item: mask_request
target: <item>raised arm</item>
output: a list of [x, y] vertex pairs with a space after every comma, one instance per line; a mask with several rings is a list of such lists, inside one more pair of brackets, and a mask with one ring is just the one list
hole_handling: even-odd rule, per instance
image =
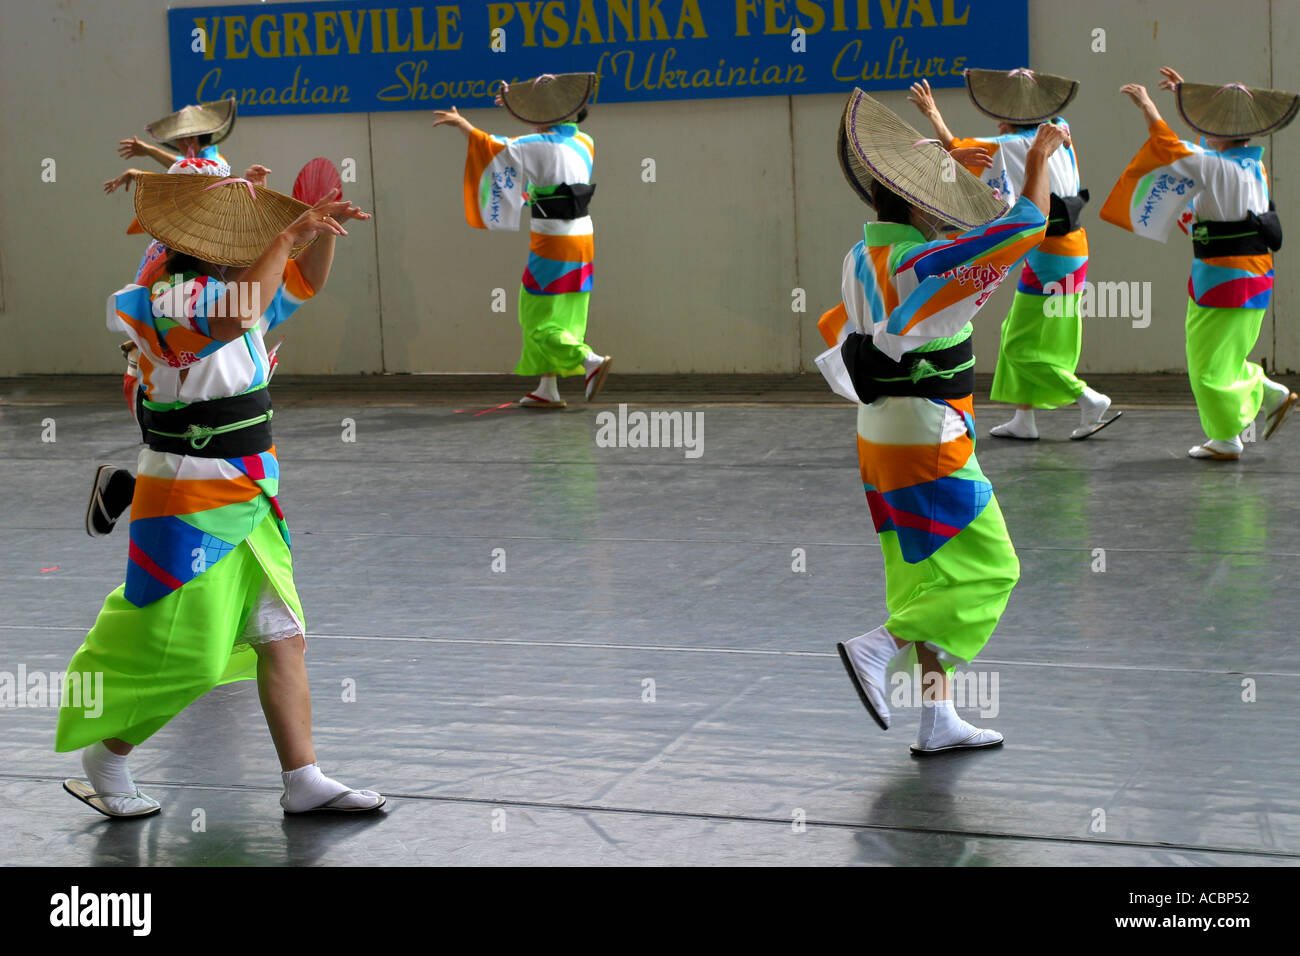
[[299, 255], [296, 261], [303, 278], [316, 291], [326, 283], [332, 264], [335, 235], [348, 235], [340, 223], [349, 219], [365, 220], [372, 217], [346, 200], [323, 201], [305, 212], [275, 237], [255, 262], [241, 273], [237, 282], [232, 283], [223, 301], [208, 319], [210, 338], [229, 342], [243, 334], [260, 316], [251, 312], [254, 303], [263, 309], [271, 303], [282, 282], [288, 259], [293, 248], [318, 236], [318, 241]]
[[[296, 224], [289, 226], [290, 230], [302, 223], [293, 244], [305, 241], [313, 234], [319, 236], [318, 240], [299, 255], [295, 260], [305, 281], [317, 292], [324, 287], [331, 270], [335, 244], [335, 236], [349, 234], [340, 224], [350, 219], [367, 220], [373, 217], [347, 200], [330, 201], [326, 200], [304, 213]], [[322, 213], [319, 227], [314, 213]]]
[[119, 155], [123, 158], [129, 158], [135, 156], [147, 156], [153, 158], [166, 169], [170, 169], [176, 158], [174, 154], [146, 143], [135, 136], [121, 140], [118, 149]]
[[1038, 127], [1035, 138], [1027, 153], [1026, 159], [1024, 184], [1021, 195], [1030, 200], [1044, 216], [1048, 216], [1050, 205], [1050, 181], [1047, 163], [1050, 156], [1063, 144], [1068, 145], [1070, 141], [1069, 134], [1064, 127], [1049, 123]]
[[124, 188], [129, 193], [132, 184], [137, 176], [141, 175], [145, 171], [135, 168], [131, 168], [126, 170], [119, 176], [104, 182], [104, 189], [106, 194], [110, 194], [119, 188]]
[[946, 125], [938, 108], [927, 80], [923, 80], [919, 83], [913, 83], [910, 89], [911, 94], [908, 98], [930, 122], [937, 138], [945, 149], [951, 149], [954, 136]]
[[[1127, 84], [1121, 87], [1120, 91], [1129, 97], [1141, 111], [1149, 128], [1162, 121], [1162, 117], [1158, 109], [1152, 100], [1145, 86], [1138, 84]], [[1162, 81], [1162, 86], [1171, 81]]]
[[459, 129], [468, 140], [476, 129], [471, 122], [460, 114], [454, 105], [449, 111], [434, 111], [435, 119], [431, 126], [435, 128], [442, 125], [450, 125]]

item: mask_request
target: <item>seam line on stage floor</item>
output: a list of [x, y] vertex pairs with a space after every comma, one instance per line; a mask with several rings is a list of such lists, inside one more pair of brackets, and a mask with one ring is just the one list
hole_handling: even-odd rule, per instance
[[[806, 826], [871, 832], [940, 835], [966, 838], [1025, 841], [1092, 846], [1101, 846], [1254, 856], [1300, 860], [1300, 853], [1280, 850], [1129, 840], [1097, 840], [1085, 838], [988, 830], [967, 830], [918, 826], [896, 826], [807, 819]], [[386, 792], [385, 796], [390, 799], [525, 808], [543, 810], [614, 814], [789, 826], [789, 819], [745, 814], [731, 814], [701, 811], [679, 811], [632, 807], [591, 805], [574, 803]], [[249, 786], [181, 784], [157, 780], [138, 780], [140, 785], [173, 789], [241, 793], [279, 793], [277, 788]], [[54, 776], [0, 773], [0, 779], [19, 780], [31, 782], [58, 782], [66, 778]]]
[[[457, 540], [510, 541], [570, 541], [599, 543], [682, 544], [709, 546], [761, 546], [788, 547], [795, 536], [783, 541], [685, 538], [605, 537], [592, 538], [587, 536], [494, 534], [444, 534], [425, 532], [380, 532], [337, 530], [306, 530], [295, 527], [294, 534], [305, 536], [371, 537], [382, 538], [405, 537]], [[1239, 556], [1260, 556], [1272, 558], [1300, 558], [1300, 552], [1268, 551], [1236, 551], [1154, 548], [1132, 548], [1107, 546], [1107, 552], [1126, 554], [1190, 555], [1218, 557]], [[1090, 554], [1093, 549], [1085, 546], [1077, 547], [1015, 544], [1017, 552], [1032, 551]], [[876, 539], [853, 542], [811, 542], [799, 546], [825, 548], [879, 548]], [[49, 527], [0, 526], [0, 532], [55, 532], [80, 530], [61, 526]]]
[[[524, 641], [504, 639], [479, 639], [412, 636], [360, 635], [313, 633], [307, 640], [347, 640], [455, 645], [504, 646], [526, 648], [561, 648], [663, 652], [728, 654], [751, 656], [837, 658], [837, 652], [827, 652], [750, 648], [693, 647], [677, 645], [650, 645], [586, 642]], [[1300, 678], [1300, 673], [1259, 671], [1211, 670], [1172, 667], [1074, 662], [1020, 661], [982, 658], [977, 663], [1011, 667], [1021, 666], [1034, 667], [1092, 669], [1123, 671], [1152, 671], [1217, 676], [1249, 675], [1255, 677]], [[42, 625], [0, 624], [0, 630], [47, 630], [84, 632], [86, 628], [70, 625]]]

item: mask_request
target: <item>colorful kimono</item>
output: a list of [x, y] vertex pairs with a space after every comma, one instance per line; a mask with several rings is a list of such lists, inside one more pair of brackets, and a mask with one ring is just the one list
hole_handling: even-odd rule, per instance
[[[974, 659], [995, 628], [1019, 575], [1019, 564], [990, 484], [976, 461], [972, 395], [947, 400], [908, 395], [889, 395], [858, 406], [858, 451], [862, 481], [885, 561], [888, 631], [899, 639], [930, 644], [948, 666]], [[841, 305], [822, 316], [818, 327], [832, 348], [817, 360], [835, 390], [843, 395], [840, 346], [852, 331], [867, 336], [892, 360], [953, 348], [971, 339], [971, 319], [1015, 266], [1040, 242], [1047, 223], [1034, 204], [1022, 197], [1004, 217], [951, 239], [929, 242], [911, 225], [871, 222], [844, 261]], [[924, 362], [918, 362], [921, 378], [927, 374]]]
[[[95, 624], [68, 666], [69, 672], [104, 674], [104, 710], [97, 718], [66, 704], [60, 711], [55, 749], [63, 753], [112, 736], [139, 745], [190, 703], [217, 684], [256, 677], [256, 655], [251, 645], [303, 633], [304, 619], [293, 582], [287, 525], [277, 499], [279, 471], [274, 449], [230, 460], [156, 451], [146, 446], [140, 451], [131, 513], [129, 555], [125, 583], [108, 596]], [[263, 335], [289, 317], [314, 292], [291, 261], [283, 282], [255, 325], [242, 336], [227, 343], [209, 337], [208, 316], [230, 287], [214, 279], [189, 273], [157, 287], [158, 293], [132, 283], [108, 300], [108, 328], [127, 333], [139, 349], [140, 378], [146, 406], [158, 412], [265, 388], [269, 365]]]
[[[594, 243], [592, 219], [587, 214], [575, 219], [543, 218], [534, 213], [530, 218], [530, 251], [519, 294], [519, 320], [522, 332], [521, 357], [513, 372], [521, 375], [582, 374], [582, 360], [592, 351], [584, 342], [594, 267]], [[464, 199], [466, 220], [474, 228], [517, 231], [523, 208], [562, 185], [590, 184], [594, 155], [594, 142], [573, 123], [553, 125], [547, 132], [512, 138], [492, 136], [475, 128], [470, 137], [465, 168]]]
[[[1236, 437], [1258, 414], [1263, 398], [1265, 377], [1262, 368], [1246, 358], [1256, 345], [1273, 286], [1273, 253], [1194, 258], [1189, 280], [1186, 319], [1186, 351], [1189, 376], [1203, 429], [1209, 438], [1225, 441]], [[1165, 242], [1175, 222], [1185, 229], [1189, 221], [1235, 222], [1269, 210], [1269, 187], [1261, 147], [1245, 146], [1218, 152], [1180, 140], [1163, 120], [1149, 127], [1149, 139], [1127, 167], [1101, 210], [1101, 218], [1138, 235]]]
[[[1088, 248], [1085, 230], [1081, 227], [1063, 235], [1048, 236], [1027, 257], [1010, 310], [1002, 325], [1000, 350], [991, 392], [993, 401], [1050, 409], [1077, 401], [1086, 384], [1074, 374], [1081, 354], [1082, 323], [1077, 308], [1087, 274]], [[1006, 201], [1013, 204], [1023, 187], [1027, 152], [1035, 137], [1034, 129], [985, 139], [955, 138], [952, 147], [981, 147], [991, 154], [994, 164], [992, 168], [968, 167]], [[1081, 188], [1076, 157], [1072, 147], [1061, 145], [1047, 161], [1051, 192], [1062, 198], [1078, 196]], [[1053, 122], [1068, 129], [1066, 122], [1058, 117]]]

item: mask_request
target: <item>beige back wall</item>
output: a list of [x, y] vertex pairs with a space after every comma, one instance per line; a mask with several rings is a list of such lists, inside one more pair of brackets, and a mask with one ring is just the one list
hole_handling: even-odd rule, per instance
[[[596, 139], [597, 270], [588, 340], [630, 372], [792, 372], [809, 369], [821, 346], [815, 316], [838, 301], [840, 264], [869, 214], [843, 183], [831, 149], [841, 95], [598, 105], [585, 127]], [[106, 294], [129, 280], [145, 243], [122, 232], [132, 216], [129, 198], [103, 196], [100, 184], [127, 165], [114, 154], [115, 142], [169, 109], [165, 0], [57, 0], [0, 6], [0, 223], [0, 316], [6, 331], [0, 374], [119, 371], [120, 361], [103, 321]], [[431, 130], [428, 112], [242, 118], [223, 153], [240, 169], [254, 161], [273, 167], [272, 185], [287, 191], [299, 167], [313, 156], [355, 160], [358, 178], [347, 193], [376, 215], [342, 242], [329, 288], [288, 325], [282, 368], [291, 373], [506, 371], [518, 357], [514, 302], [526, 254], [527, 236], [470, 230], [459, 207], [465, 141], [453, 130]], [[1097, 220], [1101, 200], [1144, 136], [1139, 114], [1117, 90], [1132, 79], [1155, 86], [1158, 67], [1168, 62], [1190, 79], [1300, 89], [1300, 63], [1283, 54], [1300, 42], [1300, 3], [1262, 0], [1226, 5], [1210, 0], [1030, 0], [1031, 66], [1076, 77], [1083, 89], [1067, 114], [1093, 204], [1084, 212], [1093, 250], [1090, 280], [1152, 283], [1151, 326], [1140, 330], [1124, 317], [1086, 320], [1083, 371], [1157, 371], [1183, 367], [1182, 325], [1190, 251], [1185, 239], [1162, 245], [1131, 236]], [[1279, 253], [1277, 289], [1256, 356], [1284, 369], [1300, 369], [1300, 330], [1284, 319], [1300, 292], [1292, 245]], [[1279, 209], [1286, 225], [1300, 230], [1300, 183], [1293, 184], [1299, 125], [1263, 142]], [[1013, 285], [1008, 281], [980, 316], [976, 340], [981, 369], [990, 370]], [[937, 94], [950, 126], [964, 136], [992, 132], [958, 89]], [[498, 110], [466, 114], [493, 133], [521, 132]], [[920, 127], [922, 120], [899, 91], [879, 97]], [[807, 312], [791, 311], [794, 289], [807, 292]], [[1182, 134], [1168, 93], [1156, 100]], [[1105, 29], [1106, 53], [1092, 52], [1094, 29]], [[56, 182], [40, 180], [45, 158], [56, 162]], [[510, 309], [492, 311], [495, 289], [504, 289]], [[655, 160], [656, 182], [642, 181], [642, 162]]]

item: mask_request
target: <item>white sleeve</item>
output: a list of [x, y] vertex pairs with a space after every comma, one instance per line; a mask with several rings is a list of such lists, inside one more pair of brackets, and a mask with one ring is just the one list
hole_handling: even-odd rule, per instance
[[871, 335], [872, 325], [866, 299], [866, 291], [859, 274], [864, 254], [864, 243], [860, 242], [847, 253], [843, 264], [841, 292], [848, 320], [840, 335], [841, 341], [849, 332], [856, 331], [867, 335]]

